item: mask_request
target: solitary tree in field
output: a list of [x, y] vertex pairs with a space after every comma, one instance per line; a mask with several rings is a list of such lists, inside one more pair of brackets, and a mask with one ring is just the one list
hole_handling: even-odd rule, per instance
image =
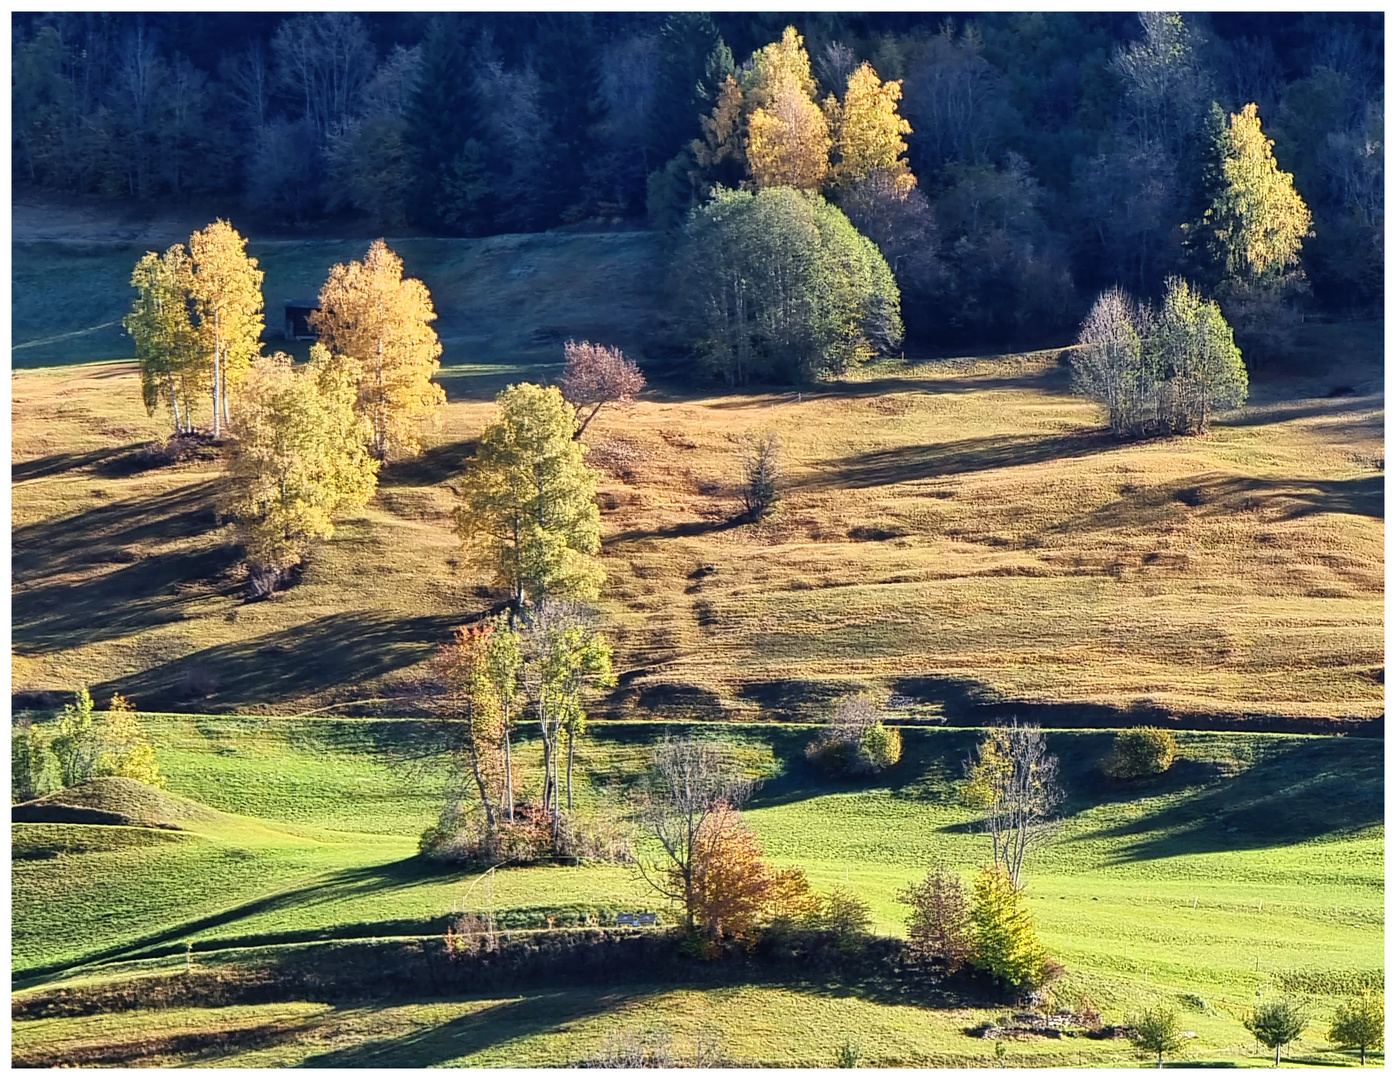
[[629, 402], [644, 388], [646, 381], [638, 366], [624, 355], [619, 348], [584, 342], [568, 341], [564, 347], [566, 366], [559, 381], [564, 397], [577, 411], [578, 423], [572, 438], [580, 439], [586, 428], [605, 404]]
[[510, 386], [497, 397], [502, 415], [486, 428], [464, 478], [463, 502], [456, 512], [456, 529], [465, 541], [480, 550], [494, 570], [498, 582], [508, 588], [515, 608], [547, 598], [595, 599], [604, 575], [596, 556], [600, 548], [600, 522], [595, 497], [598, 474], [583, 463], [583, 448], [573, 438], [575, 412], [557, 388], [524, 383]]
[[1359, 1049], [1361, 1057], [1361, 1064], [1365, 1066], [1367, 1049], [1382, 1047], [1384, 1039], [1384, 1002], [1381, 996], [1368, 988], [1364, 988], [1362, 993], [1339, 1005], [1329, 1031], [1329, 1040], [1340, 1047]]
[[1243, 1023], [1261, 1044], [1275, 1050], [1275, 1067], [1279, 1066], [1282, 1048], [1299, 1038], [1307, 1023], [1307, 1014], [1299, 1003], [1288, 997], [1261, 1003]]
[[1176, 1011], [1160, 1007], [1144, 1010], [1141, 1015], [1130, 1022], [1136, 1033], [1132, 1040], [1136, 1048], [1157, 1054], [1157, 1067], [1161, 1069], [1164, 1055], [1174, 1053], [1184, 1045], [1181, 1027]]
[[311, 363], [298, 370], [284, 353], [261, 359], [252, 367], [239, 398], [241, 432], [227, 473], [227, 486], [220, 509], [237, 521], [240, 536], [254, 569], [253, 586], [260, 591], [267, 587], [261, 575], [269, 577], [271, 589], [284, 571], [304, 560], [312, 541], [332, 537], [335, 512], [364, 506], [375, 490], [378, 464], [367, 451], [368, 426], [354, 414], [352, 372], [320, 346], [313, 348]]
[[194, 431], [194, 405], [208, 390], [209, 375], [191, 317], [189, 300], [192, 283], [192, 267], [183, 243], [169, 247], [162, 256], [148, 251], [134, 267], [131, 282], [138, 294], [123, 324], [133, 340], [140, 363], [143, 401], [150, 415], [162, 400], [169, 410], [177, 434]]
[[1095, 399], [1105, 407], [1112, 432], [1120, 436], [1142, 434], [1156, 417], [1155, 398], [1159, 379], [1145, 348], [1154, 320], [1150, 309], [1133, 301], [1124, 290], [1117, 286], [1100, 294], [1081, 327], [1077, 349], [1071, 356], [1073, 383], [1077, 392]]
[[372, 454], [381, 462], [420, 453], [418, 426], [434, 417], [445, 400], [444, 390], [431, 381], [440, 365], [441, 344], [429, 325], [436, 317], [428, 290], [420, 280], [402, 278], [403, 261], [380, 239], [372, 243], [364, 261], [334, 265], [320, 293], [318, 310], [310, 319], [322, 342], [334, 353], [358, 361], [357, 411], [370, 422]]
[[1001, 869], [1015, 889], [1019, 886], [1024, 859], [1029, 848], [1043, 833], [1064, 796], [1058, 778], [1058, 758], [1049, 753], [1040, 728], [1016, 723], [1010, 725], [990, 727], [967, 766], [967, 779], [962, 786], [962, 797], [967, 805], [982, 810], [991, 838], [994, 868]]
[[260, 353], [260, 337], [264, 327], [261, 286], [264, 274], [257, 266], [257, 260], [246, 255], [246, 240], [227, 222], [221, 219], [190, 236], [189, 253], [192, 264], [189, 289], [195, 315], [195, 325], [205, 363], [212, 373], [213, 437], [220, 437], [220, 410], [222, 422], [231, 426], [230, 397], [238, 389], [254, 358]]

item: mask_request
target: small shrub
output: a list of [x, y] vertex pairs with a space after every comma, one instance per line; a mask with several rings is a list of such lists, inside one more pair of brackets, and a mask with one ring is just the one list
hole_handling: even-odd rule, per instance
[[645, 1028], [609, 1036], [596, 1057], [587, 1062], [589, 1066], [599, 1068], [672, 1068], [679, 1064], [675, 1059], [671, 1036], [666, 1028]]
[[836, 889], [823, 898], [819, 920], [820, 924], [835, 935], [838, 946], [841, 950], [848, 951], [856, 948], [867, 935], [871, 926], [871, 912], [868, 904], [844, 890]]
[[907, 923], [909, 949], [914, 961], [920, 963], [940, 963], [950, 973], [957, 971], [970, 957], [973, 951], [972, 930], [964, 887], [959, 875], [938, 866], [928, 874], [920, 885], [911, 884], [895, 898], [913, 909]]
[[875, 774], [890, 768], [901, 759], [902, 745], [900, 733], [881, 722], [879, 706], [869, 698], [860, 695], [846, 698], [841, 702], [829, 727], [806, 746], [806, 759], [829, 775]]
[[877, 721], [865, 731], [859, 743], [859, 760], [866, 763], [871, 772], [881, 772], [891, 767], [901, 760], [902, 748], [901, 733]]
[[747, 517], [752, 521], [760, 521], [774, 511], [780, 499], [779, 442], [773, 430], [749, 441], [743, 467], [743, 495]]
[[1120, 779], [1132, 779], [1161, 774], [1167, 771], [1176, 759], [1178, 751], [1176, 738], [1170, 730], [1151, 727], [1138, 727], [1120, 731], [1116, 736], [1112, 749], [1102, 766], [1107, 775]]
[[863, 1057], [861, 1047], [851, 1041], [845, 1041], [836, 1052], [836, 1066], [839, 1068], [854, 1069], [859, 1067]]

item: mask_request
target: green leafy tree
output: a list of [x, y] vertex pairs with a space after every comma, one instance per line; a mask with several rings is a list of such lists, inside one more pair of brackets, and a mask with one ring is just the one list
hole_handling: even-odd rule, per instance
[[1129, 1021], [1129, 1026], [1135, 1029], [1135, 1034], [1131, 1040], [1137, 1048], [1157, 1055], [1157, 1067], [1161, 1069], [1164, 1055], [1177, 1052], [1184, 1044], [1180, 1020], [1175, 1010], [1159, 1007], [1144, 1010], [1141, 1015]]
[[546, 599], [525, 610], [521, 634], [523, 665], [521, 671], [522, 686], [538, 724], [544, 753], [543, 804], [553, 820], [555, 838], [561, 817], [562, 759], [565, 738], [565, 779], [567, 811], [573, 810], [573, 770], [576, 742], [585, 734], [587, 719], [581, 696], [588, 687], [605, 687], [615, 685], [611, 662], [611, 648], [604, 635], [591, 629], [578, 607], [570, 601]]
[[1291, 997], [1263, 1002], [1242, 1022], [1261, 1044], [1275, 1051], [1275, 1066], [1279, 1067], [1282, 1048], [1300, 1037], [1307, 1023], [1308, 1018], [1305, 1009]]
[[226, 488], [220, 500], [221, 511], [237, 521], [240, 537], [252, 563], [279, 573], [303, 561], [312, 541], [332, 538], [336, 512], [364, 507], [376, 488], [378, 463], [367, 450], [371, 432], [367, 421], [354, 414], [356, 374], [352, 365], [316, 345], [309, 364], [298, 370], [284, 353], [260, 359], [253, 367], [240, 396], [241, 431], [226, 473]]
[[59, 763], [44, 733], [34, 723], [27, 722], [12, 725], [12, 803], [23, 802], [40, 797], [62, 786]]
[[1329, 1040], [1340, 1047], [1358, 1049], [1361, 1056], [1361, 1065], [1365, 1066], [1367, 1049], [1383, 1047], [1384, 1038], [1384, 1002], [1381, 996], [1367, 987], [1360, 994], [1345, 1002], [1339, 1004], [1329, 1031]]
[[74, 702], [64, 706], [59, 718], [52, 748], [59, 765], [59, 777], [63, 787], [68, 788], [85, 782], [96, 775], [101, 756], [101, 750], [91, 696], [85, 685], [76, 690]]
[[974, 884], [970, 915], [972, 925], [973, 963], [1011, 986], [1026, 990], [1040, 985], [1048, 955], [1034, 931], [1032, 918], [1024, 902], [1024, 895], [1001, 866], [986, 866], [980, 870]]
[[595, 495], [599, 473], [584, 465], [582, 444], [574, 440], [575, 412], [558, 388], [523, 383], [510, 386], [495, 399], [502, 413], [482, 434], [478, 449], [465, 476], [462, 504], [456, 511], [456, 530], [466, 543], [476, 548], [493, 568], [497, 581], [508, 589], [516, 612], [526, 603], [550, 598], [595, 599], [605, 575], [596, 556], [600, 549], [600, 521]]
[[190, 313], [190, 294], [193, 282], [192, 265], [183, 244], [175, 244], [162, 255], [147, 251], [133, 270], [131, 284], [138, 294], [122, 324], [133, 339], [141, 370], [142, 395], [148, 414], [153, 415], [161, 400], [169, 408], [175, 432], [193, 432], [195, 404], [206, 391], [208, 374]]
[[1157, 401], [1165, 430], [1182, 433], [1207, 431], [1212, 414], [1217, 410], [1238, 407], [1248, 398], [1248, 378], [1241, 354], [1235, 343], [1233, 333], [1216, 301], [1207, 300], [1187, 281], [1174, 277], [1168, 280], [1165, 295], [1147, 345], [1150, 361], [1163, 381]]
[[1128, 779], [1160, 774], [1167, 771], [1176, 759], [1178, 752], [1177, 739], [1170, 730], [1152, 727], [1137, 727], [1123, 730], [1117, 733], [1110, 753], [1104, 763], [1104, 770], [1108, 776]]
[[799, 379], [838, 374], [896, 346], [901, 340], [900, 293], [887, 263], [875, 246], [852, 227], [845, 215], [818, 195], [786, 188], [768, 188], [755, 192], [721, 190], [689, 219], [684, 247], [676, 262], [676, 289], [686, 299], [688, 325], [703, 367], [734, 385], [756, 378]]

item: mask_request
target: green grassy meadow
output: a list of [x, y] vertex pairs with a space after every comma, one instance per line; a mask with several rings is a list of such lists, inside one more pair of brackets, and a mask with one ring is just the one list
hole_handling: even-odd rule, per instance
[[[1110, 736], [1100, 731], [1052, 731], [1070, 797], [1062, 828], [1030, 862], [1030, 901], [1044, 940], [1069, 969], [1059, 999], [1089, 998], [1109, 1022], [1150, 1001], [1205, 1001], [1209, 1013], [1184, 1014], [1195, 1039], [1184, 1057], [1255, 1064], [1239, 1019], [1261, 992], [1299, 991], [1314, 1001], [1315, 1025], [1295, 1054], [1332, 1062], [1319, 1021], [1345, 987], [1383, 978], [1382, 766], [1375, 742], [1356, 738], [1184, 733], [1182, 758], [1165, 777], [1133, 786], [1107, 780], [1097, 770]], [[171, 793], [212, 809], [201, 811], [171, 799], [181, 832], [139, 827], [18, 823], [13, 827], [13, 973], [20, 992], [67, 982], [125, 980], [179, 963], [192, 940], [198, 965], [215, 968], [246, 953], [320, 940], [439, 933], [452, 909], [484, 910], [474, 876], [413, 860], [417, 835], [435, 818], [445, 777], [441, 759], [414, 752], [429, 744], [421, 722], [154, 716], [147, 719]], [[772, 985], [686, 988], [639, 984], [614, 987], [614, 1008], [581, 991], [537, 992], [491, 1001], [389, 1003], [367, 1010], [301, 1003], [22, 1021], [15, 1026], [15, 1055], [142, 1039], [158, 1049], [134, 1052], [146, 1064], [215, 1060], [220, 1064], [555, 1064], [581, 1060], [642, 1022], [663, 1025], [677, 1054], [707, 1031], [740, 1064], [827, 1064], [846, 1038], [863, 1041], [869, 1064], [971, 1064], [983, 1061], [983, 1043], [962, 1032], [1003, 1009], [951, 1012]], [[905, 761], [877, 784], [824, 781], [802, 761], [809, 728], [767, 724], [702, 728], [738, 740], [751, 770], [765, 777], [747, 813], [772, 861], [805, 866], [816, 889], [844, 886], [871, 904], [878, 933], [900, 934], [904, 912], [893, 894], [937, 861], [968, 871], [984, 859], [987, 842], [954, 799], [951, 781], [976, 735], [971, 729], [907, 728]], [[650, 905], [644, 884], [622, 866], [505, 868], [495, 874], [492, 897], [502, 923], [520, 926]], [[598, 723], [580, 761], [588, 805], [616, 799], [637, 776], [658, 725]], [[1132, 1062], [1122, 1044], [1039, 1040], [1013, 1048], [1024, 1064]], [[229, 1032], [223, 1049], [159, 1053], [160, 1035], [182, 1027]], [[288, 1026], [303, 1035], [275, 1040], [262, 1029]], [[538, 1013], [575, 1015], [575, 1022], [542, 1024]]]

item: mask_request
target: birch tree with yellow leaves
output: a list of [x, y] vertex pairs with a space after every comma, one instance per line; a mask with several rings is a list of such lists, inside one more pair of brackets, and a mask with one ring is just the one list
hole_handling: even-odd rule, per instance
[[843, 102], [838, 101], [831, 93], [826, 99], [824, 109], [832, 136], [832, 148], [835, 159], [830, 169], [830, 185], [836, 189], [846, 189], [880, 172], [903, 198], [917, 183], [904, 156], [908, 148], [903, 136], [912, 132], [911, 124], [897, 112], [901, 91], [901, 80], [882, 81], [872, 66], [865, 61], [848, 76]]
[[371, 425], [370, 449], [379, 462], [414, 456], [420, 452], [419, 427], [435, 419], [446, 399], [442, 388], [432, 382], [442, 350], [438, 337], [429, 325], [436, 317], [429, 292], [420, 280], [402, 278], [403, 261], [380, 239], [373, 242], [364, 261], [334, 265], [319, 295], [319, 310], [309, 319], [324, 345], [337, 355], [354, 359], [358, 367], [357, 412]]
[[746, 154], [751, 180], [756, 188], [783, 186], [818, 191], [824, 186], [831, 143], [827, 119], [812, 97], [816, 89], [803, 39], [793, 27], [787, 27], [781, 39], [756, 51], [742, 74], [743, 99], [749, 111]]
[[237, 391], [254, 358], [260, 353], [260, 337], [264, 327], [261, 286], [264, 274], [257, 266], [257, 260], [246, 255], [246, 241], [227, 221], [220, 219], [190, 236], [189, 253], [192, 262], [189, 289], [194, 311], [194, 323], [204, 360], [212, 375], [213, 437], [221, 437], [220, 420], [231, 428], [229, 398]]
[[162, 255], [147, 251], [133, 270], [131, 284], [138, 294], [122, 324], [135, 342], [135, 351], [140, 363], [143, 401], [150, 416], [162, 400], [169, 410], [176, 434], [194, 431], [194, 406], [208, 388], [208, 370], [190, 314], [189, 294], [192, 283], [192, 267], [184, 244], [175, 244]]

